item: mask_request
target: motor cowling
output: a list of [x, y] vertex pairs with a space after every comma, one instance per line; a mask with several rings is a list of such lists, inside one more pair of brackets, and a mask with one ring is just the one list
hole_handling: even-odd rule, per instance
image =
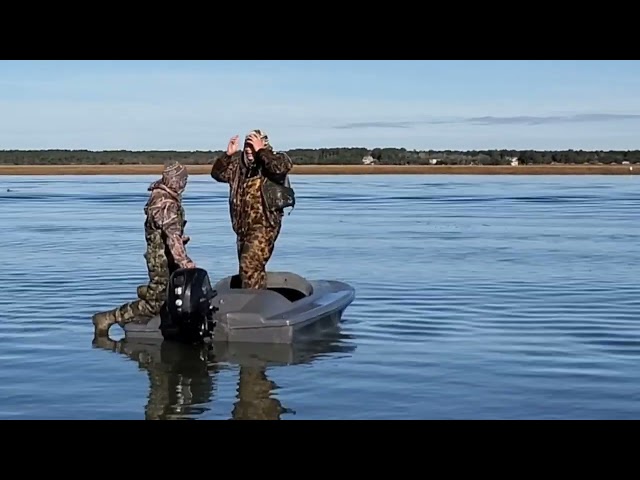
[[211, 303], [217, 293], [212, 287], [207, 271], [201, 268], [193, 268], [191, 269], [178, 269], [170, 276], [166, 299], [161, 316], [161, 323], [160, 328], [165, 339], [193, 342], [213, 336], [215, 325], [213, 315], [217, 309]]

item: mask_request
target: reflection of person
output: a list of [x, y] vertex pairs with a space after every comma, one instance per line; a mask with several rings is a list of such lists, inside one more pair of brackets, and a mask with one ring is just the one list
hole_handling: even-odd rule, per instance
[[151, 193], [145, 208], [146, 219], [144, 226], [147, 249], [145, 254], [150, 284], [138, 287], [138, 299], [106, 312], [97, 313], [92, 317], [96, 336], [106, 336], [111, 326], [117, 323], [121, 326], [136, 319], [150, 318], [159, 313], [164, 300], [171, 273], [179, 268], [192, 268], [196, 266], [186, 253], [185, 246], [189, 238], [184, 236], [185, 216], [181, 196], [187, 186], [188, 176], [186, 168], [176, 161], [166, 164], [161, 179], [151, 184], [148, 189]]
[[169, 420], [192, 419], [209, 411], [213, 396], [214, 382], [203, 346], [195, 345], [186, 345], [169, 342], [149, 344], [130, 342], [126, 340], [114, 341], [106, 337], [96, 337], [93, 346], [126, 355], [131, 359], [138, 362], [139, 366], [147, 371], [150, 384], [148, 399], [145, 409], [145, 420]]
[[242, 366], [240, 368], [237, 392], [237, 399], [232, 412], [232, 419], [237, 420], [281, 420], [281, 414], [289, 411], [284, 408], [279, 400], [271, 396], [272, 392], [277, 386], [267, 378], [265, 368], [261, 367], [256, 367]]
[[231, 138], [224, 154], [213, 162], [211, 173], [212, 179], [229, 184], [230, 193], [229, 197], [230, 215], [233, 229], [237, 237], [237, 249], [239, 264], [239, 275], [243, 288], [266, 289], [266, 266], [273, 253], [275, 244], [280, 233], [283, 214], [283, 210], [267, 208], [262, 189], [265, 179], [269, 179], [281, 185], [292, 167], [292, 161], [286, 154], [274, 152], [265, 133], [259, 130], [254, 130], [245, 138], [244, 149], [239, 152], [238, 136]]
[[[126, 355], [138, 363], [141, 368], [147, 370], [150, 382], [150, 389], [145, 412], [145, 420], [188, 419], [208, 412], [213, 399], [213, 375], [217, 370], [207, 345], [188, 345], [165, 341], [153, 344], [137, 343], [126, 340], [114, 341], [106, 337], [95, 337], [93, 346]], [[280, 414], [286, 412], [278, 400], [271, 398], [271, 393], [275, 385], [267, 379], [264, 367], [247, 367], [241, 366], [237, 391], [237, 400], [232, 411], [232, 419], [252, 420], [271, 419], [280, 419]]]

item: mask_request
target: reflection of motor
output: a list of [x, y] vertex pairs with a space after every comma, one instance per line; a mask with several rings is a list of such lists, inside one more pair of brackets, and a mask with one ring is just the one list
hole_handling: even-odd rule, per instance
[[166, 301], [162, 308], [160, 328], [164, 339], [191, 342], [199, 341], [213, 336], [215, 325], [213, 315], [218, 309], [212, 305], [212, 300], [217, 294], [212, 287], [206, 270], [199, 268], [176, 270], [171, 276], [169, 282]]

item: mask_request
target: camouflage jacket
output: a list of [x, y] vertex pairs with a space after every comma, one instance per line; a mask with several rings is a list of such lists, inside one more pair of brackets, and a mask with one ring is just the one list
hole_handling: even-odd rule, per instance
[[144, 208], [146, 216], [145, 229], [145, 235], [149, 248], [155, 248], [168, 251], [170, 266], [185, 267], [192, 262], [186, 252], [185, 245], [188, 240], [184, 235], [184, 227], [186, 223], [184, 210], [179, 196], [160, 182], [149, 186], [151, 193], [148, 201]]
[[238, 235], [242, 235], [250, 228], [252, 223], [264, 220], [268, 221], [262, 224], [267, 227], [278, 227], [282, 217], [282, 212], [267, 209], [262, 196], [261, 185], [263, 179], [268, 178], [278, 183], [282, 182], [293, 166], [288, 154], [275, 152], [269, 148], [264, 148], [257, 152], [254, 165], [245, 164], [242, 151], [230, 156], [225, 153], [214, 161], [211, 171], [211, 177], [218, 182], [228, 183], [230, 187], [229, 204], [229, 210], [234, 232]]

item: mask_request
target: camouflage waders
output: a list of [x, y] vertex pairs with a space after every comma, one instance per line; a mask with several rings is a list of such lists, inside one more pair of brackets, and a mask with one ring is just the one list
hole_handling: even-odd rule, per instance
[[94, 315], [93, 320], [97, 335], [105, 335], [112, 324], [123, 325], [135, 320], [145, 321], [158, 314], [164, 302], [169, 279], [172, 272], [178, 268], [194, 264], [187, 255], [184, 246], [188, 237], [184, 237], [185, 213], [180, 201], [180, 195], [186, 185], [186, 169], [179, 164], [173, 163], [165, 168], [162, 180], [154, 183], [148, 188], [152, 192], [146, 206], [145, 236], [147, 247], [145, 255], [149, 278], [149, 284], [137, 287], [138, 299], [124, 304], [114, 309]]

